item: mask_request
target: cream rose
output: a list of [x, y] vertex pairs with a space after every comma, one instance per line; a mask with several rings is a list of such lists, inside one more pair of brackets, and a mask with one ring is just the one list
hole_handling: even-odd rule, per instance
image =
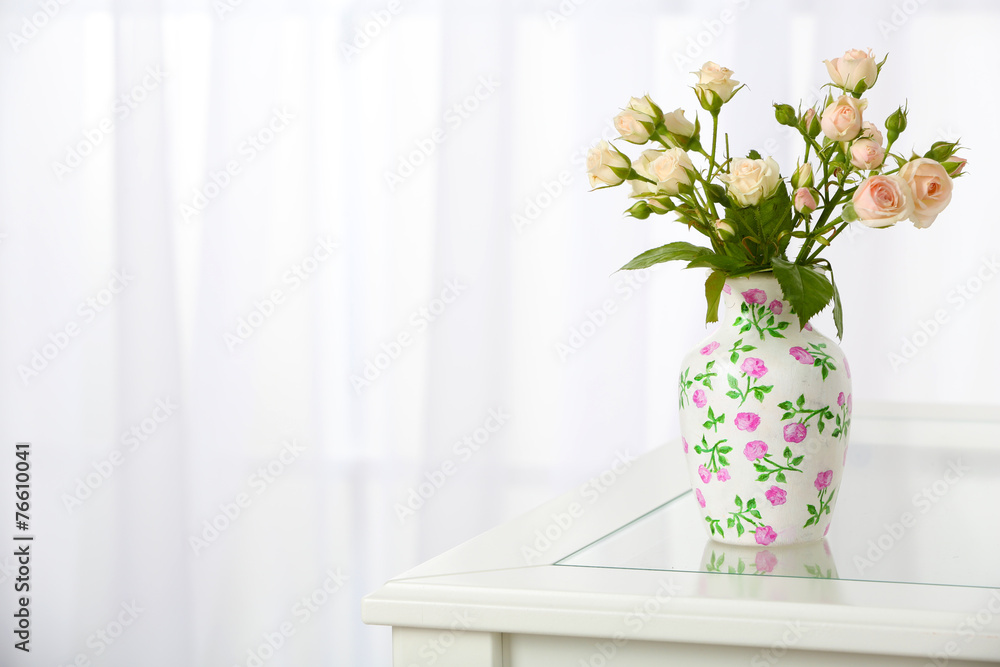
[[862, 138], [855, 141], [852, 145], [850, 151], [852, 165], [861, 170], [870, 170], [879, 168], [883, 164], [884, 158], [884, 150], [880, 144], [871, 139]]
[[599, 187], [605, 185], [618, 185], [624, 181], [624, 176], [617, 175], [614, 170], [629, 170], [630, 162], [616, 150], [606, 140], [601, 140], [597, 146], [592, 148], [588, 152], [586, 161], [587, 171], [591, 187]]
[[854, 49], [846, 51], [843, 57], [822, 61], [826, 64], [830, 77], [834, 84], [848, 90], [854, 90], [860, 82], [864, 81], [868, 88], [874, 85], [878, 74], [877, 64], [871, 50], [865, 51], [858, 49]]
[[685, 118], [684, 112], [680, 107], [672, 112], [664, 114], [663, 119], [664, 126], [666, 127], [667, 131], [681, 137], [691, 137], [695, 132], [695, 124]]
[[634, 166], [635, 170], [645, 177], [655, 181], [657, 191], [672, 195], [678, 193], [681, 185], [691, 185], [691, 178], [687, 170], [694, 170], [693, 164], [686, 152], [679, 148], [671, 148], [664, 151], [649, 150], [644, 151]]
[[898, 173], [899, 177], [906, 181], [913, 195], [914, 209], [910, 218], [916, 227], [921, 228], [929, 227], [938, 215], [951, 201], [953, 186], [952, 179], [942, 165], [935, 160], [927, 158], [917, 158], [903, 165]]
[[654, 118], [658, 115], [648, 95], [645, 95], [641, 98], [631, 97], [627, 106], [627, 108], [640, 112]]
[[914, 210], [913, 196], [906, 181], [894, 174], [871, 176], [862, 183], [855, 192], [853, 198], [853, 205], [860, 222], [868, 227], [879, 228], [891, 226], [898, 222], [911, 216]]
[[694, 87], [703, 95], [711, 93], [719, 96], [722, 103], [729, 102], [740, 82], [732, 79], [734, 72], [713, 62], [709, 61], [698, 71], [699, 81]]
[[862, 112], [867, 106], [867, 100], [859, 99], [846, 95], [842, 95], [825, 109], [821, 118], [821, 128], [824, 134], [833, 141], [849, 141], [857, 137], [862, 126]]
[[871, 122], [866, 121], [862, 123], [862, 127], [860, 133], [860, 137], [863, 138], [870, 139], [881, 146], [884, 142], [884, 137], [877, 127]]
[[649, 139], [655, 123], [654, 118], [642, 112], [631, 109], [625, 109], [614, 117], [614, 125], [622, 139], [635, 144], [645, 144]]
[[741, 207], [755, 205], [774, 192], [780, 181], [779, 168], [777, 164], [771, 157], [764, 159], [736, 158], [732, 160], [729, 173], [719, 175], [720, 179], [728, 184], [728, 191]]

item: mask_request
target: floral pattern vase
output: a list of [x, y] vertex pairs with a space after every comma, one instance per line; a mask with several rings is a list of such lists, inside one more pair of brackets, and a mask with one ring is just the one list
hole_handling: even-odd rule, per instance
[[846, 460], [852, 406], [849, 364], [838, 345], [808, 324], [802, 330], [772, 273], [761, 273], [727, 280], [723, 292], [725, 312], [719, 328], [684, 357], [679, 382], [680, 428], [695, 499], [710, 538], [721, 543], [758, 546], [798, 544], [822, 539], [828, 531]]

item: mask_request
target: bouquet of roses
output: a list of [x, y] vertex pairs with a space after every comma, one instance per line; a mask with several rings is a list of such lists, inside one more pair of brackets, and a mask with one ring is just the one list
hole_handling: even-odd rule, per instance
[[708, 238], [708, 246], [676, 241], [640, 254], [622, 269], [642, 269], [664, 261], [687, 261], [686, 268], [703, 267], [711, 270], [706, 282], [707, 322], [716, 322], [720, 295], [726, 278], [772, 271], [802, 325], [831, 302], [838, 336], [842, 336], [842, 308], [830, 262], [820, 254], [852, 221], [882, 229], [909, 218], [917, 228], [928, 228], [951, 200], [954, 178], [961, 175], [966, 161], [956, 155], [958, 142], [938, 141], [922, 156], [892, 153], [894, 144], [907, 125], [907, 108], [899, 107], [884, 120], [885, 133], [863, 117], [868, 101], [862, 97], [876, 82], [886, 59], [878, 63], [870, 51], [850, 50], [841, 58], [825, 61], [831, 80], [823, 108], [797, 109], [787, 104], [774, 104], [776, 122], [796, 130], [804, 145], [803, 157], [786, 184], [775, 161], [751, 150], [746, 158], [730, 156], [728, 135], [724, 135], [724, 153], [720, 155], [719, 118], [722, 109], [742, 87], [729, 70], [709, 61], [700, 69], [694, 90], [701, 107], [712, 117], [711, 145], [702, 141], [700, 118], [690, 122], [681, 108], [665, 114], [648, 96], [633, 99], [613, 120], [622, 140], [636, 145], [654, 144], [634, 159], [604, 140], [587, 155], [588, 177], [595, 190], [629, 183], [635, 202], [626, 213], [640, 220], [654, 214], [674, 213], [679, 221]]

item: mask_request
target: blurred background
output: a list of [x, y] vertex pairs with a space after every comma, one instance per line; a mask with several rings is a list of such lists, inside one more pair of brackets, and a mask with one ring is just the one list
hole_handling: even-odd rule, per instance
[[[608, 469], [620, 450], [637, 454], [677, 436], [676, 374], [680, 356], [704, 336], [703, 272], [670, 266], [628, 276], [614, 270], [641, 251], [673, 240], [695, 240], [668, 216], [629, 220], [624, 190], [589, 192], [583, 164], [587, 147], [614, 135], [611, 119], [631, 96], [647, 93], [664, 109], [697, 110], [691, 72], [713, 59], [748, 85], [722, 113], [735, 156], [755, 147], [791, 173], [800, 145], [774, 121], [771, 102], [814, 103], [828, 77], [822, 61], [856, 47], [890, 54], [865, 116], [880, 125], [899, 104], [910, 104], [909, 128], [895, 148], [923, 152], [936, 140], [961, 138], [969, 164], [951, 205], [930, 229], [853, 230], [829, 250], [845, 305], [844, 349], [852, 362], [856, 401], [1000, 404], [996, 355], [999, 230], [991, 199], [1000, 170], [989, 156], [1000, 148], [994, 117], [1000, 5], [982, 0], [644, 2], [627, 0], [379, 0], [364, 2], [5, 0], [0, 9], [0, 420], [2, 499], [13, 503], [14, 442], [32, 442], [32, 653], [14, 652], [6, 622], [0, 660], [4, 665], [252, 665], [257, 648], [286, 622], [295, 629], [265, 665], [389, 665], [390, 631], [360, 624], [360, 599], [391, 577]], [[11, 619], [14, 559], [0, 550], [0, 611]], [[816, 322], [829, 336], [833, 331], [828, 310]]]

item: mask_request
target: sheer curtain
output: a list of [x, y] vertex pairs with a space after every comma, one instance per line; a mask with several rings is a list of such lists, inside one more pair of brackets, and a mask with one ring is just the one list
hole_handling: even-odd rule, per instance
[[[2, 644], [3, 664], [71, 664], [81, 656], [97, 665], [390, 665], [388, 630], [360, 625], [359, 599], [390, 577], [603, 471], [622, 453], [637, 454], [675, 435], [675, 360], [702, 336], [701, 274], [668, 267], [630, 276], [612, 271], [641, 250], [686, 236], [670, 219], [623, 220], [619, 193], [588, 193], [582, 166], [586, 148], [612, 133], [610, 118], [629, 96], [647, 92], [665, 108], [695, 108], [689, 72], [708, 59], [730, 65], [747, 84], [724, 117], [736, 154], [755, 147], [776, 157], [788, 173], [795, 147], [769, 114], [769, 103], [810, 97], [825, 80], [821, 61], [857, 45], [892, 54], [870, 106], [878, 122], [907, 99], [912, 113], [904, 143], [960, 138], [970, 147], [970, 175], [957, 183], [955, 203], [932, 228], [859, 232], [830, 253], [846, 303], [845, 349], [852, 359], [857, 402], [892, 401], [1000, 403], [988, 350], [999, 323], [994, 265], [1000, 233], [981, 192], [997, 173], [987, 157], [998, 142], [985, 111], [997, 96], [984, 82], [1000, 60], [995, 38], [1000, 19], [993, 3], [845, 2], [833, 13], [812, 2], [731, 2], [316, 2], [51, 0], [0, 5], [0, 359], [4, 499], [13, 497], [13, 442], [32, 442], [32, 654]], [[0, 556], [0, 587], [13, 587], [13, 559]], [[960, 39], [976, 62], [946, 45]], [[12, 595], [3, 595], [3, 614], [13, 614]]]

